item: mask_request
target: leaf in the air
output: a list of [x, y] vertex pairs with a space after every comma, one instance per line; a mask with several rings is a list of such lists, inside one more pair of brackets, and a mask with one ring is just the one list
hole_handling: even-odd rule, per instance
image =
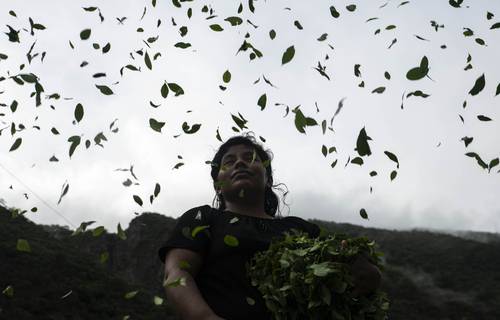
[[463, 0], [449, 0], [449, 4], [453, 7], [458, 8], [460, 8], [461, 3], [462, 5]]
[[80, 32], [80, 38], [81, 40], [85, 40], [89, 39], [89, 38], [91, 34], [91, 29], [85, 29]]
[[392, 79], [391, 78], [391, 76], [389, 72], [385, 71], [384, 73], [384, 77], [388, 80]]
[[155, 198], [158, 197], [159, 193], [160, 193], [161, 187], [159, 183], [156, 183], [155, 186], [154, 193], [153, 193]]
[[478, 115], [477, 118], [481, 121], [491, 121], [492, 119], [486, 116], [482, 115]]
[[81, 141], [81, 137], [76, 135], [69, 137], [67, 141], [71, 143], [69, 150], [69, 157], [71, 158], [72, 155], [80, 143]]
[[145, 60], [145, 65], [146, 65], [148, 69], [152, 70], [152, 65], [150, 57], [147, 51], [145, 53], [144, 62]]
[[431, 95], [423, 93], [421, 90], [416, 90], [416, 91], [408, 93], [406, 96], [407, 99], [408, 97], [413, 96], [425, 98], [429, 97]]
[[176, 83], [172, 83], [174, 82], [170, 83], [167, 83], [168, 86], [170, 90], [174, 92], [175, 94], [174, 96], [184, 95], [184, 91], [183, 88]]
[[377, 175], [377, 172], [375, 171], [372, 171], [368, 174], [372, 177]]
[[127, 237], [125, 233], [120, 224], [121, 223], [118, 223], [117, 228], [117, 234], [120, 239], [125, 240], [127, 239]]
[[233, 247], [237, 247], [239, 244], [239, 242], [237, 238], [231, 235], [225, 235], [224, 239], [224, 243], [229, 246]]
[[484, 40], [480, 38], [476, 38], [475, 41], [477, 43], [480, 45], [484, 45], [483, 46], [485, 45], [485, 41]]
[[323, 41], [327, 39], [328, 35], [327, 33], [323, 33], [317, 40], [318, 41]]
[[260, 105], [261, 111], [265, 109], [267, 101], [267, 97], [265, 93], [263, 94], [259, 97], [258, 101], [257, 103], [259, 107]]
[[470, 95], [476, 95], [482, 91], [484, 89], [485, 85], [485, 76], [483, 73], [478, 79], [477, 78], [473, 87], [469, 92]]
[[179, 48], [184, 49], [191, 47], [191, 44], [189, 43], [181, 42], [177, 42], [174, 46]]
[[353, 12], [356, 10], [356, 5], [354, 4], [350, 4], [352, 5], [347, 5], [346, 8], [348, 11]]
[[75, 118], [77, 122], [80, 122], [82, 119], [84, 115], [84, 110], [83, 106], [79, 103], [78, 103], [75, 108], [74, 113]]
[[491, 20], [494, 16], [494, 14], [490, 12], [487, 12], [487, 16], [486, 14], [487, 20]]
[[31, 252], [31, 248], [28, 241], [24, 239], [17, 239], [16, 249], [17, 251], [26, 252]]
[[269, 35], [272, 41], [276, 36], [276, 33], [274, 29], [272, 29], [271, 31], [270, 29]]
[[393, 161], [397, 164], [397, 168], [399, 168], [399, 163], [398, 159], [396, 155], [388, 151], [384, 151], [384, 155], [385, 153], [386, 155], [389, 159]]
[[69, 184], [66, 182], [65, 182], [62, 187], [62, 189], [61, 194], [57, 203], [59, 205], [62, 199], [67, 193], [69, 190]]
[[473, 137], [469, 137], [465, 136], [461, 138], [462, 142], [463, 140], [466, 148], [473, 140]]
[[9, 150], [9, 152], [14, 151], [17, 149], [18, 149], [22, 142], [22, 138], [17, 138]]
[[229, 22], [231, 25], [232, 26], [236, 26], [242, 24], [243, 20], [240, 18], [236, 16], [230, 16], [232, 17], [228, 17], [225, 19], [224, 20]]
[[10, 298], [12, 298], [14, 295], [14, 287], [13, 289], [12, 285], [8, 285], [2, 292], [2, 294]]
[[136, 291], [132, 291], [125, 294], [124, 298], [127, 299], [131, 299], [135, 297], [139, 291], [138, 290]]
[[294, 24], [297, 28], [297, 29], [302, 30], [303, 30], [303, 28], [299, 21], [297, 19], [296, 21], [295, 19]]
[[213, 24], [209, 26], [211, 30], [218, 32], [220, 32], [224, 30], [219, 24]]
[[113, 93], [113, 92], [108, 86], [104, 85], [96, 85], [96, 86], [100, 91], [102, 94], [107, 95], [112, 95]]
[[288, 47], [284, 53], [283, 52], [282, 61], [282, 65], [283, 65], [291, 61], [293, 58], [295, 54], [295, 49], [293, 45], [289, 47]]
[[380, 94], [384, 92], [386, 88], [382, 86], [383, 87], [379, 87], [373, 90], [372, 93], [376, 93]]
[[322, 147], [322, 151], [321, 149], [323, 155], [325, 156], [323, 157], [326, 157], [328, 153], [328, 150], [326, 146], [324, 144]]
[[369, 140], [373, 140], [367, 135], [365, 128], [363, 127], [360, 131], [357, 139], [356, 146], [355, 150], [358, 152], [359, 156], [363, 156], [367, 155], [367, 156], [371, 155], [371, 151], [368, 142]]
[[361, 75], [360, 68], [360, 64], [355, 64], [354, 67], [354, 74], [356, 77], [360, 77]]
[[397, 171], [395, 170], [393, 170], [390, 175], [390, 177], [391, 181], [395, 179], [397, 175]]
[[337, 18], [341, 15], [339, 13], [334, 6], [330, 6], [330, 15], [331, 13], [332, 17]]
[[484, 169], [487, 169], [488, 167], [488, 165], [483, 161], [479, 155], [473, 152], [468, 152], [470, 153], [466, 153], [465, 155], [476, 159], [477, 163]]
[[133, 198], [136, 203], [140, 206], [144, 205], [143, 204], [143, 202], [141, 198], [137, 195], [133, 195]]
[[202, 124], [194, 124], [190, 127], [187, 122], [183, 122], [182, 127], [183, 131], [187, 134], [193, 134], [197, 132], [200, 129], [201, 125]]
[[159, 132], [160, 134], [163, 127], [165, 124], [165, 122], [160, 122], [154, 119], [155, 118], [150, 118], [149, 121], [150, 126], [153, 130]]
[[500, 28], [500, 22], [498, 22], [494, 24], [489, 28], [492, 29], [496, 29]]
[[364, 219], [368, 219], [368, 216], [366, 211], [363, 207], [360, 211], [360, 213], [359, 213], [362, 218]]
[[173, 169], [177, 169], [183, 165], [185, 164], [181, 162], [177, 163], [173, 168]]
[[103, 234], [105, 230], [104, 226], [99, 226], [92, 230], [92, 234], [94, 237], [98, 237]]
[[499, 94], [500, 94], [500, 82], [497, 86], [495, 96]]
[[359, 166], [363, 165], [364, 162], [362, 158], [360, 157], [356, 157], [352, 159], [351, 162], [351, 163], [361, 165]]
[[224, 73], [222, 78], [224, 83], [229, 83], [231, 79], [231, 74], [229, 70], [226, 70]]
[[500, 162], [499, 158], [494, 158], [496, 159], [492, 159], [489, 164], [488, 167], [488, 171], [489, 173], [491, 169], [496, 166], [500, 163], [499, 160]]
[[167, 98], [169, 91], [168, 86], [166, 82], [165, 81], [161, 88], [161, 94], [163, 98]]

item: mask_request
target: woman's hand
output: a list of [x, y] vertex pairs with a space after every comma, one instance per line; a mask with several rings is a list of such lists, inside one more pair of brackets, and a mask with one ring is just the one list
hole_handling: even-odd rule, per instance
[[360, 254], [356, 258], [350, 265], [352, 274], [354, 278], [354, 295], [364, 295], [369, 294], [375, 291], [380, 286], [381, 280], [381, 273], [379, 269], [367, 259], [364, 255]]

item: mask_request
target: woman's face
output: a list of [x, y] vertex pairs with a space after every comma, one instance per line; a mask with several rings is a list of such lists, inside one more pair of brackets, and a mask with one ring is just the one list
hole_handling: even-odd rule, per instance
[[235, 145], [230, 147], [221, 160], [221, 166], [217, 178], [218, 184], [223, 196], [226, 200], [235, 199], [235, 197], [242, 197], [244, 192], [249, 192], [257, 194], [261, 193], [264, 194], [267, 178], [266, 170], [260, 158], [253, 147], [245, 145]]

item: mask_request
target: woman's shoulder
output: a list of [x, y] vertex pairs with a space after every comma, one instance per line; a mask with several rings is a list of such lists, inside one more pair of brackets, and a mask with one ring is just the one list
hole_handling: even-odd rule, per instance
[[290, 222], [297, 226], [298, 228], [303, 230], [308, 233], [311, 237], [315, 237], [319, 236], [320, 232], [320, 230], [319, 226], [314, 223], [308, 221], [303, 218], [296, 216], [287, 216], [282, 218], [285, 221]]
[[206, 204], [205, 205], [201, 205], [191, 208], [186, 211], [178, 218], [183, 219], [184, 219], [188, 218], [198, 220], [207, 220], [211, 218], [213, 214], [213, 208]]

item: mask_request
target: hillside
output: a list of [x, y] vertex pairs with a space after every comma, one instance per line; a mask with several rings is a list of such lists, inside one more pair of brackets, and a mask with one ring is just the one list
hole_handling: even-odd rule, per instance
[[[14, 288], [13, 296], [0, 295], [0, 319], [122, 319], [126, 314], [132, 319], [175, 319], [167, 303], [157, 307], [153, 302], [154, 295], [164, 298], [161, 282], [162, 276], [162, 265], [157, 258], [156, 250], [167, 238], [175, 223], [175, 219], [154, 213], [145, 213], [133, 219], [125, 232], [126, 240], [119, 239], [117, 235], [105, 232], [95, 237], [90, 231], [71, 237], [72, 231], [58, 226], [43, 226], [34, 224], [21, 215], [13, 219], [8, 211], [0, 207], [0, 290], [10, 285]], [[353, 225], [310, 220], [330, 232], [346, 233], [352, 236], [366, 236], [376, 241], [385, 254], [386, 264], [383, 287], [388, 293], [391, 300], [391, 319], [500, 319], [500, 312], [497, 307], [500, 303], [500, 272], [497, 267], [500, 262], [500, 242], [483, 242], [465, 239], [450, 235], [421, 231], [394, 231], [361, 227]], [[28, 240], [32, 252], [16, 251], [16, 243], [19, 238]], [[137, 296], [125, 300], [125, 293], [138, 290]], [[107, 253], [107, 259], [101, 264], [102, 253]]]

